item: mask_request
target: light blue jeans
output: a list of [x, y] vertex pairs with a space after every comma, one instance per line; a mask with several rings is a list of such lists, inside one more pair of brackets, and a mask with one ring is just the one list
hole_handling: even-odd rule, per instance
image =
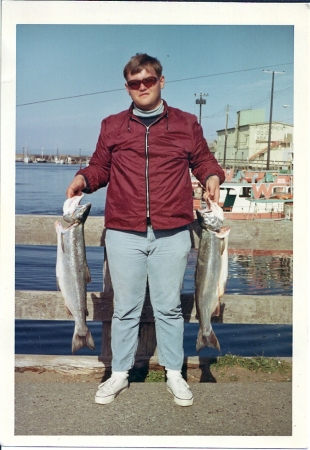
[[112, 319], [111, 345], [112, 349], [112, 371], [126, 371], [133, 367], [138, 341], [138, 335], [140, 318], [144, 302], [147, 280], [149, 285], [150, 297], [154, 314], [159, 364], [173, 370], [181, 370], [184, 356], [183, 341], [184, 322], [181, 307], [180, 296], [184, 275], [191, 246], [189, 230], [185, 227], [169, 230], [154, 231], [150, 225], [145, 232], [123, 231], [108, 229], [106, 235], [106, 246], [108, 263], [114, 292], [114, 313]]

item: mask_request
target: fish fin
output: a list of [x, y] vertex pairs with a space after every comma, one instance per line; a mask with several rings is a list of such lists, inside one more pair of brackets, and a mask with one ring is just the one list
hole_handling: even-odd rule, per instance
[[72, 340], [72, 353], [74, 353], [79, 349], [85, 347], [87, 347], [91, 349], [95, 349], [95, 344], [93, 338], [88, 328], [85, 336], [81, 336], [77, 334], [76, 330], [74, 330], [74, 332]]
[[228, 273], [228, 269], [227, 267], [225, 268], [223, 267], [222, 266], [221, 271], [218, 284], [218, 294], [219, 300], [224, 294], [227, 281]]
[[95, 344], [92, 336], [90, 331], [88, 330], [86, 337], [86, 341], [87, 347], [92, 348], [90, 349], [95, 349]]
[[56, 282], [57, 290], [60, 291], [60, 287], [59, 280], [58, 276], [56, 276]]
[[62, 225], [59, 221], [56, 221], [54, 224], [56, 231], [57, 235], [61, 234], [60, 235], [60, 245], [63, 252], [63, 253], [65, 252], [64, 245], [64, 239], [63, 241], [64, 231], [65, 231]]
[[63, 232], [61, 235], [61, 247], [64, 254], [65, 252], [64, 245]]
[[211, 332], [207, 334], [203, 333], [201, 329], [199, 330], [196, 343], [196, 349], [198, 353], [202, 348], [207, 347], [215, 348], [216, 350], [220, 351], [220, 345], [218, 340], [212, 328], [211, 327]]
[[224, 279], [223, 282], [222, 281], [220, 285], [219, 283], [218, 290], [218, 294], [219, 298], [223, 296], [225, 291], [226, 282]]
[[217, 233], [217, 237], [222, 238], [222, 239], [228, 236], [229, 236], [231, 229], [228, 227], [225, 226], [221, 227]]
[[230, 229], [228, 229], [228, 232], [223, 235], [219, 235], [219, 232], [216, 236], [221, 239], [220, 253], [222, 257], [224, 251], [228, 249], [228, 238], [230, 231]]
[[225, 250], [226, 246], [225, 240], [224, 238], [221, 242], [220, 251], [220, 255], [222, 256]]
[[87, 264], [86, 265], [86, 282], [87, 284], [91, 282], [91, 276], [89, 268]]
[[224, 241], [226, 246], [228, 242], [228, 237], [230, 233], [231, 229], [228, 227], [221, 227], [218, 232], [214, 232], [217, 238], [221, 239], [224, 244]]
[[68, 315], [71, 316], [72, 316], [72, 312], [70, 310], [67, 306], [66, 304], [65, 307]]
[[218, 300], [218, 302], [211, 316], [211, 317], [218, 316], [219, 316], [221, 311], [221, 307], [220, 300]]
[[224, 294], [228, 276], [228, 236], [226, 236], [221, 243], [221, 267], [219, 280], [218, 287], [218, 294], [219, 298], [223, 296], [223, 294]]

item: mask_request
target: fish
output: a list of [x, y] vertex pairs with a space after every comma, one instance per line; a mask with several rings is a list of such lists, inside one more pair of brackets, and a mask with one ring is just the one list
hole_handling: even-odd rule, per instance
[[220, 351], [220, 344], [212, 327], [211, 318], [220, 314], [220, 298], [224, 293], [228, 275], [228, 237], [230, 233], [230, 227], [223, 227], [224, 216], [222, 208], [216, 203], [208, 199], [207, 206], [204, 210], [196, 210], [197, 219], [201, 229], [201, 234], [195, 271], [195, 302], [199, 327], [196, 343], [196, 349], [198, 353], [203, 347], [210, 347]]
[[72, 353], [83, 347], [95, 348], [95, 344], [90, 331], [86, 323], [86, 316], [88, 315], [86, 285], [92, 280], [87, 262], [86, 255], [84, 232], [84, 225], [91, 208], [91, 203], [81, 205], [80, 202], [84, 194], [67, 199], [64, 203], [63, 208], [63, 219], [70, 224], [66, 229], [58, 220], [54, 224], [57, 236], [56, 278], [58, 287], [62, 293], [68, 313], [73, 316], [75, 323], [74, 331], [72, 341]]

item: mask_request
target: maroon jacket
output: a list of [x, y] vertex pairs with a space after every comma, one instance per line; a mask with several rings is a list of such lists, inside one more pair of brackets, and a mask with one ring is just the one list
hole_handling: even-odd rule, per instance
[[105, 212], [105, 227], [122, 230], [146, 231], [146, 216], [150, 216], [153, 229], [170, 229], [187, 225], [193, 221], [193, 195], [189, 167], [194, 175], [204, 186], [207, 177], [218, 174], [221, 184], [225, 178], [224, 173], [209, 149], [201, 127], [198, 123], [195, 116], [175, 108], [170, 107], [164, 102], [164, 111], [152, 126], [146, 127], [132, 112], [132, 108], [115, 115], [111, 115], [102, 121], [101, 130], [95, 151], [90, 160], [89, 166], [77, 172], [85, 177], [88, 185], [84, 192], [91, 193], [108, 184]]

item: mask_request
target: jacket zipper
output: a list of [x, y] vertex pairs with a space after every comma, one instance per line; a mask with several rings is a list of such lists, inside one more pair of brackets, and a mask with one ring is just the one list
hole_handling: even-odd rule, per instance
[[145, 137], [145, 146], [146, 166], [145, 170], [146, 184], [146, 217], [150, 219], [150, 208], [149, 187], [149, 163], [148, 142], [149, 129], [152, 126], [160, 120], [163, 118], [161, 117], [151, 124], [151, 125], [147, 126], [138, 120], [134, 119], [132, 120], [135, 120], [139, 123], [145, 126], [146, 130]]
[[146, 126], [145, 141], [145, 145], [146, 165], [145, 171], [146, 183], [146, 203], [147, 217], [150, 217], [150, 209], [149, 190], [149, 163], [148, 144], [148, 140], [149, 130], [150, 126]]

